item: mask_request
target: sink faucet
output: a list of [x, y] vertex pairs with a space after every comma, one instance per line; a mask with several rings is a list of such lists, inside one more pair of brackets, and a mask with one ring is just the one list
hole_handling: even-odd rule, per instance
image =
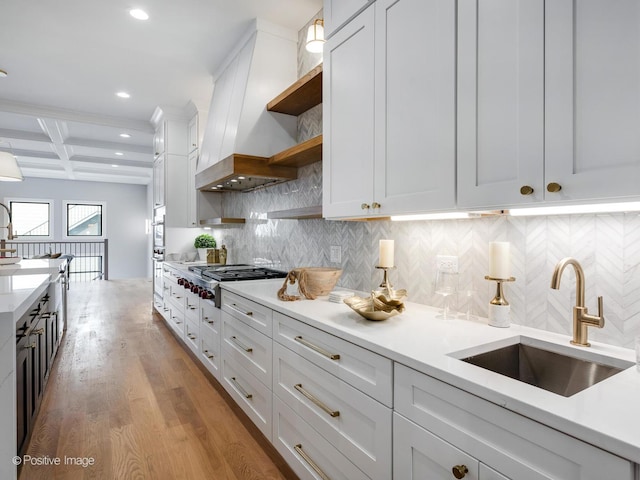
[[4, 207], [4, 208], [7, 212], [9, 221], [6, 227], [0, 227], [1, 228], [7, 228], [8, 230], [8, 235], [7, 239], [10, 240], [17, 238], [17, 236], [13, 234], [12, 223], [12, 217], [10, 209], [4, 204], [0, 202], [0, 206]]
[[551, 282], [551, 288], [556, 290], [560, 288], [560, 282], [562, 274], [566, 266], [570, 264], [574, 267], [576, 278], [576, 304], [573, 308], [573, 338], [570, 344], [587, 347], [589, 347], [587, 327], [592, 326], [599, 328], [603, 328], [605, 322], [603, 314], [603, 300], [602, 295], [598, 297], [598, 316], [588, 314], [588, 310], [585, 306], [585, 284], [584, 273], [582, 268], [578, 261], [571, 257], [567, 257], [559, 261], [554, 270]]

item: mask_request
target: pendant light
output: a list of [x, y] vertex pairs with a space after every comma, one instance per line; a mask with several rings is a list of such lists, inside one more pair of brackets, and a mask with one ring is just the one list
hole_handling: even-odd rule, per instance
[[21, 171], [14, 156], [9, 152], [4, 151], [0, 151], [0, 181], [23, 181], [23, 176]]
[[306, 50], [313, 53], [321, 53], [323, 50], [323, 46], [325, 42], [324, 33], [324, 24], [323, 19], [316, 19], [313, 24], [309, 26], [307, 34]]

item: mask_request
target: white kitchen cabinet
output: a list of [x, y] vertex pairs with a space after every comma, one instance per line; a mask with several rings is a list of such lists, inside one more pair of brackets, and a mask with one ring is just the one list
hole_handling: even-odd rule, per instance
[[455, 208], [455, 44], [456, 12], [454, 3], [438, 0], [379, 0], [347, 24], [326, 42], [324, 57], [324, 92], [323, 215], [332, 218], [385, 216]]
[[497, 208], [540, 203], [550, 204], [623, 199], [640, 195], [637, 180], [640, 176], [640, 117], [637, 106], [640, 100], [640, 4], [633, 0], [618, 1], [614, 5], [596, 0], [544, 2], [540, 0], [501, 1], [461, 0], [459, 4], [458, 64], [458, 206], [462, 208]]
[[273, 429], [272, 443], [288, 464], [301, 480], [368, 480], [367, 476], [343, 455], [338, 446], [334, 446], [316, 431], [292, 409], [283, 402], [276, 396], [274, 396]]
[[222, 348], [225, 358], [232, 358], [263, 383], [271, 389], [272, 384], [272, 342], [271, 338], [264, 335], [251, 327], [231, 316], [227, 312], [222, 312]]
[[198, 192], [195, 186], [195, 177], [197, 169], [198, 155], [198, 150], [196, 149], [189, 153], [188, 160], [187, 191], [187, 223], [189, 227], [195, 227], [199, 226], [198, 207], [197, 196]]
[[190, 153], [198, 149], [199, 143], [199, 115], [195, 114], [191, 119], [188, 124], [187, 145], [187, 151]]
[[361, 216], [370, 213], [373, 201], [374, 121], [374, 8], [369, 7], [327, 41], [324, 48], [323, 97], [323, 216], [328, 217]]
[[153, 138], [153, 142], [154, 156], [157, 157], [165, 152], [165, 142], [166, 124], [164, 121], [160, 121], [157, 126], [155, 130]]
[[214, 303], [210, 300], [200, 299], [200, 335], [201, 339], [200, 354], [200, 360], [209, 372], [213, 374], [215, 378], [221, 381], [221, 366], [220, 362], [221, 358], [221, 345], [220, 341], [221, 333], [221, 313], [220, 309], [215, 307]]
[[347, 22], [350, 18], [354, 16], [369, 3], [375, 0], [325, 0], [323, 6], [324, 28], [325, 38], [329, 37]]
[[273, 393], [300, 415], [303, 419], [333, 445], [337, 447], [352, 462], [372, 479], [387, 480], [391, 475], [391, 420], [392, 410], [278, 343], [274, 341], [273, 382]]
[[153, 168], [153, 190], [154, 208], [160, 207], [165, 205], [165, 158], [164, 154], [160, 154], [154, 161]]
[[459, 0], [458, 7], [458, 104], [457, 198], [459, 207], [496, 207], [544, 200], [544, 8], [544, 0]]
[[558, 183], [562, 189], [556, 193], [544, 192], [548, 201], [565, 201], [638, 196], [640, 173], [640, 113], [640, 3], [635, 0], [620, 0], [615, 2], [555, 0], [546, 3], [545, 12], [545, 183]]
[[381, 204], [376, 213], [383, 215], [404, 214], [437, 210], [451, 210], [455, 208], [456, 156], [455, 92], [456, 78], [456, 3], [445, 0], [378, 0], [375, 5], [375, 142], [374, 202]]
[[[408, 446], [403, 439], [407, 437], [397, 426], [398, 414], [420, 426], [433, 436], [509, 478], [524, 480], [562, 479], [599, 480], [606, 478], [633, 480], [635, 464], [602, 450], [433, 378], [399, 364], [395, 364], [394, 377], [394, 455], [394, 465], [399, 466], [406, 459]], [[459, 462], [456, 457], [447, 457], [446, 463]], [[400, 447], [405, 453], [400, 453], [396, 447]], [[413, 478], [407, 475], [398, 478]], [[442, 450], [453, 451], [442, 446]], [[466, 462], [470, 472], [474, 471]], [[427, 475], [420, 478], [433, 478]]]

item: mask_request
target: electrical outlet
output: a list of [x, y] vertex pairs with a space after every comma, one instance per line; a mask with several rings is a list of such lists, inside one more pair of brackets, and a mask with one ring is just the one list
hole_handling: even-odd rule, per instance
[[335, 263], [341, 263], [341, 246], [330, 246], [330, 262]]
[[437, 270], [444, 270], [451, 271], [458, 274], [458, 257], [456, 256], [441, 255], [437, 255], [436, 260], [436, 264]]

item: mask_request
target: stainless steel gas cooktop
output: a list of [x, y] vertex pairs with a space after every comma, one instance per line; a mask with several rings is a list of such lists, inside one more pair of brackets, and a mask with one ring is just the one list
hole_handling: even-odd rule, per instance
[[189, 267], [189, 270], [194, 272], [201, 276], [204, 280], [212, 280], [220, 282], [229, 281], [252, 280], [262, 279], [281, 278], [285, 278], [288, 273], [274, 269], [243, 264], [236, 265], [212, 266], [209, 265], [195, 266]]

